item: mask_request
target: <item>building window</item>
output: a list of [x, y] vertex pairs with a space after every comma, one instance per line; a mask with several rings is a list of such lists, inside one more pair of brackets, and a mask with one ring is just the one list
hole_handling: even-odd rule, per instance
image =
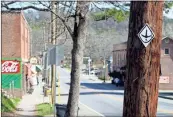
[[168, 55], [169, 53], [169, 48], [165, 48], [165, 55]]

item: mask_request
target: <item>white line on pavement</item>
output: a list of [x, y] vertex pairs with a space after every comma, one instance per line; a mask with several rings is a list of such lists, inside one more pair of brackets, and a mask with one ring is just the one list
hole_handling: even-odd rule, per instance
[[79, 101], [80, 104], [84, 106], [88, 109], [96, 113], [100, 116], [105, 117], [104, 115], [98, 112], [84, 104]]

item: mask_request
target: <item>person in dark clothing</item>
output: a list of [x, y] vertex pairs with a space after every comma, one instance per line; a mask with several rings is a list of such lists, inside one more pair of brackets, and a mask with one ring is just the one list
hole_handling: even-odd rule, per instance
[[37, 85], [39, 85], [39, 80], [37, 75]]
[[26, 83], [26, 91], [28, 91], [28, 74], [25, 75]]

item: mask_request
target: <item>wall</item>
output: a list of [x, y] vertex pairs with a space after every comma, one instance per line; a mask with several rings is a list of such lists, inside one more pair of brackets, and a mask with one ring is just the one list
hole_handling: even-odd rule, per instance
[[[172, 89], [173, 91], [173, 40], [168, 38], [165, 38], [163, 41], [162, 39], [161, 52], [161, 64], [162, 76], [169, 76], [170, 78], [169, 77], [169, 82], [168, 84], [160, 83], [160, 88], [163, 89]], [[164, 49], [166, 48], [169, 48], [170, 50], [170, 55], [165, 55]], [[169, 43], [165, 43], [165, 40], [167, 39], [169, 39]]]
[[25, 61], [29, 60], [30, 56], [30, 46], [29, 48], [30, 44], [30, 39], [29, 35], [30, 35], [29, 31], [30, 31], [28, 24], [23, 14], [22, 12], [20, 17], [21, 19], [21, 58]]
[[126, 48], [127, 42], [123, 42], [125, 43], [117, 44], [113, 45], [113, 70], [117, 70], [116, 69], [124, 66], [125, 64], [126, 66]]
[[21, 51], [20, 47], [21, 45], [20, 38], [21, 40], [20, 36], [21, 34], [20, 25], [21, 27], [20, 20], [20, 13], [8, 13], [4, 12], [4, 14], [2, 11], [1, 17], [2, 31], [1, 29], [2, 33], [1, 31], [2, 37], [2, 57], [10, 58], [13, 57], [20, 58], [21, 56]]
[[[26, 21], [22, 12], [2, 12], [2, 53], [2, 58], [8, 60], [16, 59], [20, 59], [21, 63], [21, 66], [23, 66], [25, 61], [29, 60], [30, 56], [30, 50], [29, 52], [30, 46], [30, 40], [29, 36], [30, 32], [29, 31], [29, 27], [27, 21]], [[5, 85], [14, 80], [16, 81], [15, 84], [15, 91], [18, 93], [15, 93], [16, 95], [21, 97], [25, 91], [25, 84], [26, 86], [25, 79], [25, 73], [26, 75], [28, 70], [26, 68], [25, 70], [21, 68], [21, 73], [19, 74], [15, 74], [11, 75], [3, 74], [2, 77], [2, 83], [4, 83], [2, 87], [3, 88], [6, 90], [9, 90], [9, 86]]]
[[[170, 89], [168, 90], [173, 90], [173, 39], [167, 38], [166, 38], [162, 40], [161, 49], [161, 62], [160, 60], [161, 66], [162, 76], [169, 76], [169, 83], [159, 83], [159, 88], [163, 90]], [[115, 71], [117, 67], [118, 68], [124, 66], [125, 63], [126, 65], [126, 53], [125, 55], [126, 51], [125, 50], [127, 46], [127, 44], [125, 41], [124, 43], [116, 44], [113, 46], [113, 67]], [[164, 53], [164, 49], [166, 48], [170, 48], [170, 55], [165, 55]], [[169, 43], [165, 43], [165, 39], [169, 39]]]

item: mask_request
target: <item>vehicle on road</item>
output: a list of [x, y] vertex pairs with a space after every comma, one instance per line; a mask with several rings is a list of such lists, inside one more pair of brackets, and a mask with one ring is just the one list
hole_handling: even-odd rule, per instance
[[90, 72], [90, 74], [95, 75], [97, 75], [102, 71], [98, 68], [92, 68]]

